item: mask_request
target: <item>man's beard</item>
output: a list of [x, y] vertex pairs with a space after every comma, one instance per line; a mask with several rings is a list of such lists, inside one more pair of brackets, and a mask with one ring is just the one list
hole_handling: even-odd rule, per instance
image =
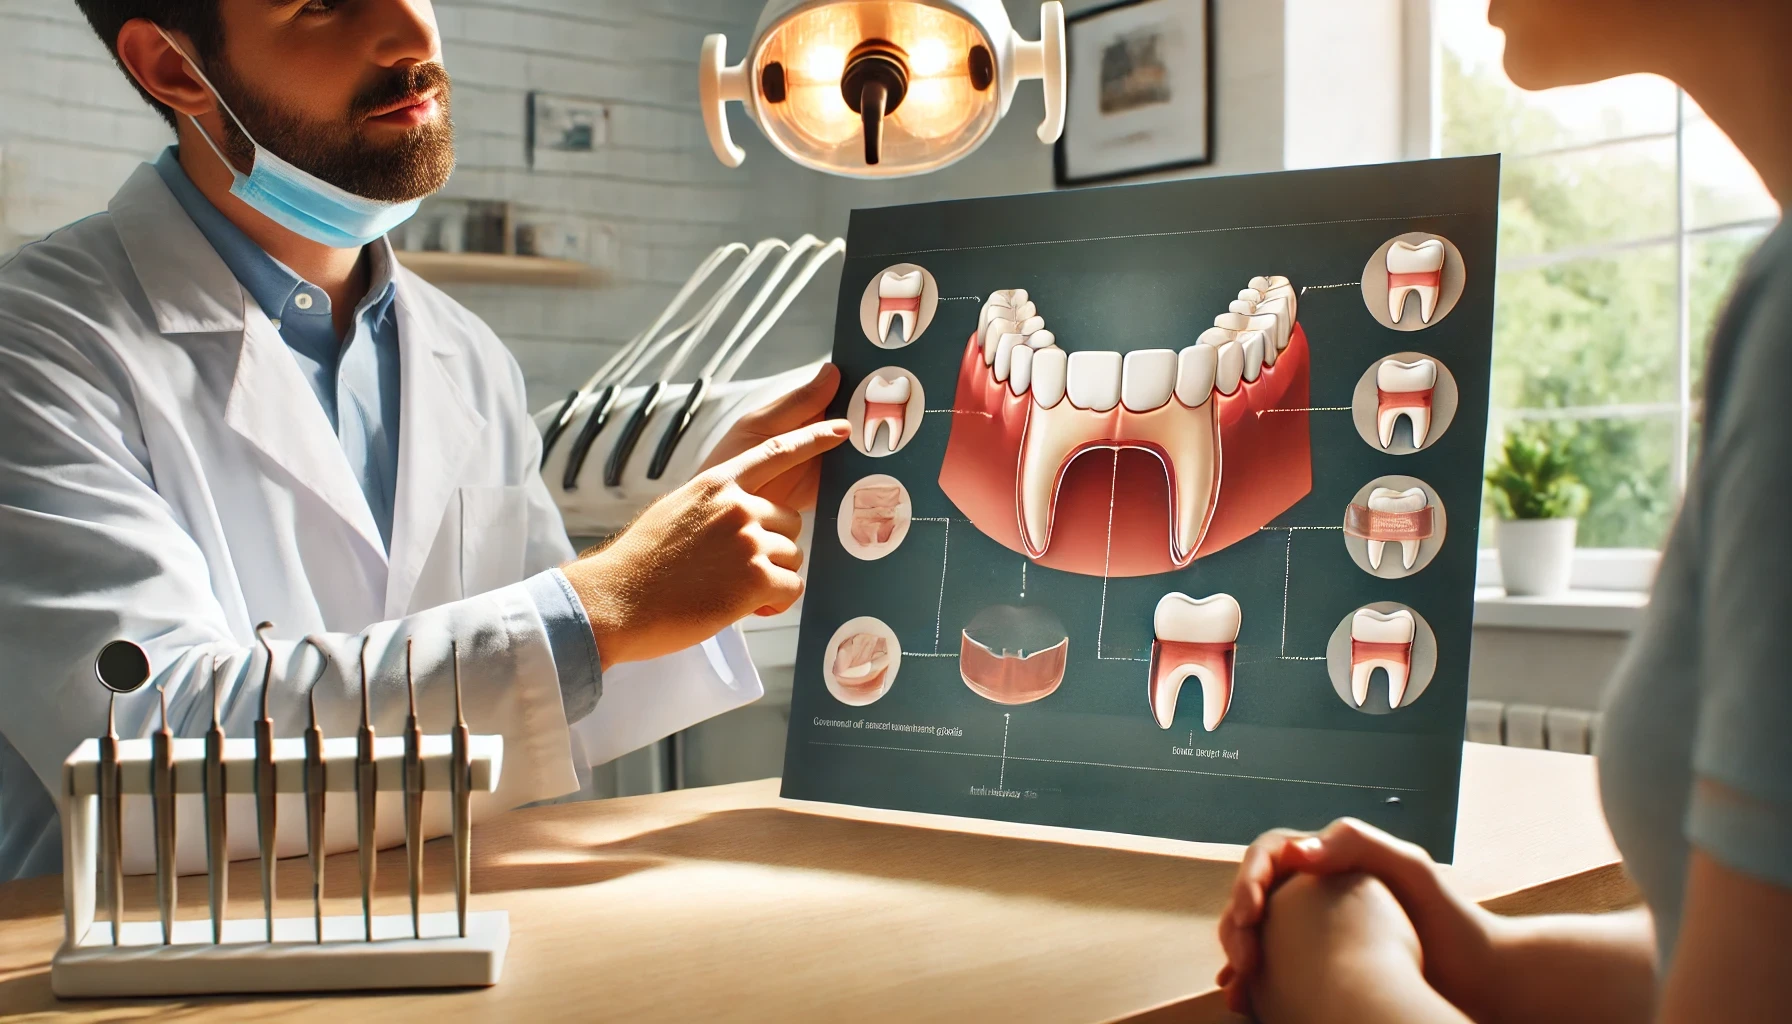
[[[238, 164], [248, 164], [254, 156], [254, 145], [242, 130], [252, 133], [256, 142], [294, 166], [357, 196], [389, 202], [405, 202], [426, 196], [443, 187], [454, 167], [453, 125], [449, 115], [451, 79], [439, 63], [422, 63], [395, 70], [356, 96], [344, 121], [330, 125], [301, 119], [261, 98], [227, 66], [220, 64], [211, 76], [243, 127], [225, 115], [223, 148]], [[370, 142], [361, 135], [362, 124], [370, 114], [433, 87], [441, 110], [438, 117], [387, 143]]]

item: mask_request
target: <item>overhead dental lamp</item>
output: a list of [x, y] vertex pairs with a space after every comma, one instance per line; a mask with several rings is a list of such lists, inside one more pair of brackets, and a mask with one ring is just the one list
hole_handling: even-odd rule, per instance
[[700, 100], [709, 140], [721, 163], [738, 168], [746, 154], [732, 139], [726, 119], [726, 103], [737, 100], [778, 150], [801, 165], [846, 177], [896, 177], [926, 173], [951, 164], [979, 147], [1006, 113], [1021, 80], [1042, 80], [1046, 114], [1036, 133], [1042, 143], [1054, 143], [1062, 132], [1066, 99], [1065, 17], [1058, 0], [1042, 3], [1039, 41], [1024, 40], [1013, 28], [1001, 0], [769, 0], [743, 62], [732, 67], [726, 64], [726, 37], [717, 33], [704, 39], [700, 64]]

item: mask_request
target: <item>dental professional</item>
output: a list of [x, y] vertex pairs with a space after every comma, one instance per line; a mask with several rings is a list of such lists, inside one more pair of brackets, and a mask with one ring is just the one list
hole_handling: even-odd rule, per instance
[[[326, 735], [351, 735], [359, 722], [364, 662], [378, 729], [390, 734], [404, 721], [406, 640], [413, 642], [419, 713], [428, 732], [444, 732], [452, 716], [453, 644], [472, 730], [504, 737], [502, 782], [486, 811], [569, 793], [587, 766], [568, 724], [623, 713], [662, 723], [644, 744], [705, 714], [651, 706], [681, 678], [755, 697], [762, 690], [732, 622], [789, 607], [801, 593], [798, 508], [814, 501], [817, 455], [845, 439], [845, 421], [818, 421], [839, 380], [833, 368], [734, 428], [701, 476], [655, 503], [611, 543], [576, 558], [537, 468], [541, 450], [516, 362], [482, 320], [398, 264], [385, 237], [446, 181], [454, 164], [449, 81], [428, 0], [76, 0], [134, 85], [174, 128], [178, 143], [133, 174], [103, 212], [63, 228], [0, 263], [0, 882], [60, 870], [60, 834], [53, 791], [70, 750], [106, 729], [107, 697], [94, 678], [94, 655], [115, 637], [137, 641], [151, 659], [151, 684], [118, 702], [119, 733], [140, 736], [159, 725], [158, 690], [177, 734], [201, 735], [220, 686], [227, 733], [249, 736], [266, 684], [278, 733], [299, 734], [312, 696]], [[281, 855], [303, 852], [302, 806], [281, 806]], [[198, 822], [182, 829], [182, 870], [202, 867]], [[332, 847], [352, 844], [352, 830], [332, 806]], [[146, 868], [150, 843], [127, 843], [127, 865]], [[253, 829], [235, 829], [233, 855], [253, 853]], [[272, 621], [271, 659], [260, 653], [255, 626]], [[396, 819], [382, 815], [382, 846], [402, 839]]]
[[[1644, 906], [1608, 914], [1502, 917], [1458, 897], [1423, 850], [1350, 818], [1312, 834], [1278, 829], [1259, 838], [1244, 856], [1218, 933], [1229, 960], [1219, 979], [1232, 1006], [1268, 1022], [1631, 1022], [1748, 1024], [1792, 1020], [1792, 681], [1786, 668], [1792, 609], [1792, 540], [1785, 523], [1792, 490], [1792, 402], [1792, 230], [1782, 218], [1739, 275], [1711, 341], [1703, 386], [1699, 455], [1660, 563], [1649, 606], [1607, 691], [1596, 749], [1603, 811]], [[1783, 0], [1491, 0], [1488, 19], [1505, 33], [1504, 65], [1513, 82], [1530, 90], [1636, 73], [1655, 73], [1677, 81], [1745, 155], [1783, 209], [1792, 196], [1792, 7]]]

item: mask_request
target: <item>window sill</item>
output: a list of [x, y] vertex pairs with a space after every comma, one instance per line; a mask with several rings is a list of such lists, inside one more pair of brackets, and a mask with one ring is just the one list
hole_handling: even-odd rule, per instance
[[1630, 634], [1636, 628], [1649, 601], [1645, 591], [1600, 590], [1572, 590], [1564, 594], [1550, 597], [1517, 597], [1508, 595], [1499, 587], [1480, 587], [1476, 590], [1474, 623], [1475, 627]]

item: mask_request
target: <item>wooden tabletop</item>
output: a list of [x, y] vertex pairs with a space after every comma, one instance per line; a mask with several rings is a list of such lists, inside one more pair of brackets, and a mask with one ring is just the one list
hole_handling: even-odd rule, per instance
[[[484, 990], [320, 997], [59, 1002], [50, 994], [49, 961], [61, 938], [59, 878], [32, 879], [0, 886], [0, 1016], [93, 1022], [179, 1015], [185, 1020], [580, 1021], [821, 1020], [1207, 1021], [1228, 1019], [1211, 981], [1222, 961], [1213, 926], [1241, 848], [780, 800], [776, 779], [624, 799], [520, 810], [493, 819], [474, 830], [474, 909], [508, 909], [513, 932], [503, 980]], [[1591, 758], [1468, 743], [1453, 886], [1477, 901], [1509, 913], [1607, 910], [1635, 902], [1599, 810]], [[346, 854], [329, 862], [331, 913], [359, 912], [354, 862]], [[428, 843], [429, 909], [450, 909], [448, 845]], [[380, 868], [385, 912], [403, 912], [401, 851], [388, 851]], [[246, 866], [232, 872], [232, 913], [260, 916], [256, 874]], [[302, 860], [282, 863], [283, 912], [301, 916]], [[183, 915], [204, 917], [202, 885], [182, 885]], [[137, 878], [130, 905], [153, 908], [148, 878]]]

